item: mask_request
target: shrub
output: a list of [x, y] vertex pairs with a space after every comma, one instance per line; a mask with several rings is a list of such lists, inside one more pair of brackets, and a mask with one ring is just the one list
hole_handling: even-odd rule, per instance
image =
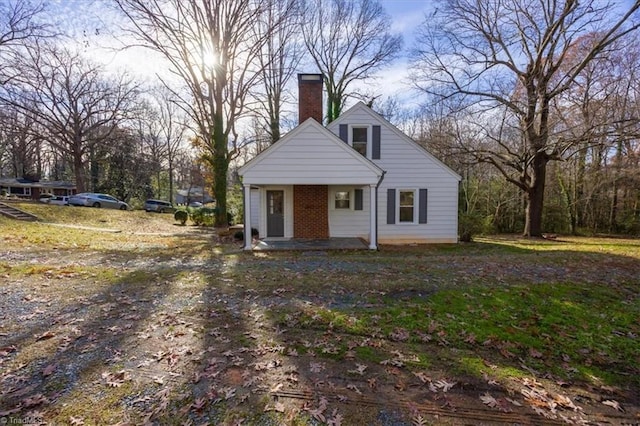
[[481, 214], [473, 212], [460, 212], [459, 215], [459, 236], [461, 242], [470, 242], [473, 240], [473, 236], [483, 233], [485, 226], [485, 221]]
[[202, 208], [193, 208], [191, 211], [191, 218], [195, 225], [200, 226], [211, 226], [215, 225], [215, 208], [200, 207]]
[[179, 222], [180, 222], [181, 225], [185, 225], [189, 217], [189, 213], [187, 211], [183, 210], [177, 210], [174, 214], [174, 219]]

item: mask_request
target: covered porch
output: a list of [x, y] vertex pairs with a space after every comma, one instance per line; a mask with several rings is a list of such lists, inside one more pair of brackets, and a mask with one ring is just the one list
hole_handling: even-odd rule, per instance
[[364, 248], [377, 249], [377, 189], [385, 172], [312, 118], [302, 124], [239, 169], [243, 185], [245, 250], [255, 250], [250, 229], [253, 222], [267, 245], [293, 239], [305, 242], [303, 246], [323, 245], [322, 241], [336, 238], [367, 239], [368, 245]]

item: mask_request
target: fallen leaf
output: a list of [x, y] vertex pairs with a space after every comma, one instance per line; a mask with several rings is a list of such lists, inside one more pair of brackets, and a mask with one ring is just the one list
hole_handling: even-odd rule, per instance
[[534, 358], [539, 359], [543, 358], [543, 354], [539, 351], [533, 348], [530, 348], [529, 351], [529, 355]]
[[314, 373], [318, 373], [325, 369], [325, 367], [324, 363], [312, 362], [310, 362], [310, 371]]
[[349, 384], [345, 387], [348, 389], [352, 390], [357, 393], [357, 394], [362, 395], [362, 393], [355, 384]]
[[83, 418], [78, 417], [70, 416], [69, 419], [70, 424], [74, 426], [81, 426], [85, 424]]
[[3, 357], [9, 355], [9, 354], [14, 352], [18, 350], [17, 349], [15, 345], [11, 345], [13, 346], [9, 346], [1, 347], [0, 350], [0, 357]]
[[270, 411], [274, 411], [282, 413], [286, 412], [285, 411], [285, 405], [281, 402], [276, 402], [273, 405], [267, 404], [264, 409], [265, 412]]
[[603, 404], [611, 407], [618, 411], [623, 412], [625, 411], [618, 401], [612, 400], [605, 400], [601, 402]]
[[333, 410], [332, 415], [333, 417], [327, 419], [327, 425], [330, 426], [341, 426], [344, 419], [342, 415], [338, 413], [337, 408]]
[[448, 382], [445, 380], [439, 380], [435, 382], [435, 386], [440, 389], [445, 393], [453, 387], [456, 383], [457, 382]]
[[48, 377], [49, 376], [56, 370], [57, 366], [57, 364], [50, 364], [43, 369], [42, 373], [44, 377]]
[[484, 393], [486, 394], [480, 396], [481, 401], [486, 405], [494, 409], [497, 405], [497, 401], [493, 396], [488, 393]]
[[36, 341], [40, 341], [49, 339], [55, 337], [55, 333], [51, 332], [52, 331], [48, 331], [36, 337]]

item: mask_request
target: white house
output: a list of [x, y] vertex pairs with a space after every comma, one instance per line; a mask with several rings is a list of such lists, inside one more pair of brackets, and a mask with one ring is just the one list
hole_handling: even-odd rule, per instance
[[244, 250], [253, 249], [250, 227], [257, 228], [261, 239], [321, 239], [341, 237], [356, 237], [367, 241], [369, 249], [377, 249], [378, 244], [436, 243], [457, 242], [458, 183], [461, 177], [363, 103], [358, 103], [326, 127], [322, 126], [322, 74], [299, 74], [299, 126], [239, 169], [244, 191], [245, 209]]

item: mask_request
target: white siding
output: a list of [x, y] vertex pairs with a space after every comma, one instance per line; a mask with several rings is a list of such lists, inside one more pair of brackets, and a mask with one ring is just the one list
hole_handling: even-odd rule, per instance
[[251, 222], [250, 227], [258, 229], [261, 238], [262, 236], [262, 232], [260, 226], [260, 214], [262, 205], [261, 202], [261, 194], [259, 189], [253, 188], [251, 190], [251, 198], [250, 202], [251, 212], [250, 211]]
[[335, 140], [323, 129], [307, 123], [294, 130], [295, 134], [286, 136], [256, 159], [255, 163], [249, 163], [242, 172], [244, 184], [267, 184], [271, 185], [314, 184], [369, 184], [377, 182], [380, 171], [370, 164], [353, 155], [349, 147], [342, 146], [343, 142], [339, 140]]
[[[381, 125], [381, 151], [380, 160], [371, 160], [387, 173], [378, 190], [378, 238], [381, 243], [390, 242], [402, 242], [457, 241], [458, 177], [454, 174], [416, 144], [397, 134], [397, 130], [391, 127], [382, 120], [371, 114], [364, 105], [358, 105], [330, 124], [329, 129], [337, 135], [339, 131], [339, 124], [361, 124]], [[387, 188], [400, 189], [415, 189], [426, 188], [428, 192], [426, 224], [387, 224]], [[416, 201], [415, 208], [419, 208]]]
[[[368, 240], [369, 236], [369, 186], [364, 187], [344, 186], [329, 186], [329, 233], [330, 237], [356, 237], [363, 238]], [[336, 191], [350, 191], [352, 197], [351, 202], [351, 207], [349, 210], [343, 209], [335, 209], [335, 200], [334, 195]], [[363, 190], [363, 210], [354, 210], [354, 190], [357, 188]]]

